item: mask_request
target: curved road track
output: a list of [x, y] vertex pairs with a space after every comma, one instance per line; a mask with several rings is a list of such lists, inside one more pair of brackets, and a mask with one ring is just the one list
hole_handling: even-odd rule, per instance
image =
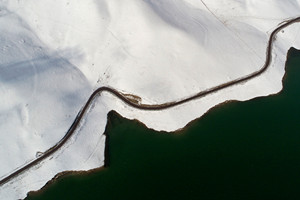
[[0, 186], [6, 183], [25, 171], [41, 162], [43, 160], [50, 156], [60, 149], [68, 140], [74, 133], [78, 126], [81, 120], [84, 116], [87, 110], [96, 96], [101, 94], [103, 91], [108, 92], [114, 95], [127, 104], [135, 108], [143, 110], [162, 110], [180, 105], [215, 92], [227, 88], [231, 86], [236, 85], [254, 78], [260, 75], [267, 70], [271, 63], [272, 57], [272, 49], [273, 43], [276, 38], [276, 34], [283, 29], [290, 25], [295, 23], [300, 22], [300, 17], [298, 17], [284, 22], [272, 32], [269, 38], [268, 45], [266, 51], [266, 58], [265, 63], [261, 69], [251, 74], [211, 88], [200, 92], [188, 98], [177, 101], [156, 105], [141, 105], [133, 102], [118, 91], [114, 89], [107, 87], [101, 87], [93, 92], [84, 106], [78, 114], [75, 119], [73, 123], [65, 135], [58, 143], [48, 150], [41, 156], [19, 169], [4, 178], [0, 182]]

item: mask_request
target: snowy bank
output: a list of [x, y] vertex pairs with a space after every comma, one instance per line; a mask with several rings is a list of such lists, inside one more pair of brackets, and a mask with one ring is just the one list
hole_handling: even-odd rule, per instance
[[[17, 169], [34, 159], [57, 143], [66, 133], [78, 112], [95, 89], [102, 86], [109, 86], [122, 92], [139, 96], [144, 104], [158, 104], [183, 99], [201, 91], [252, 73], [264, 66], [267, 43], [271, 33], [282, 21], [296, 17], [300, 14], [300, 0], [281, 1], [229, 0], [163, 0], [109, 0], [93, 1], [41, 0], [43, 1], [0, 0], [0, 93], [1, 97], [0, 112], [0, 164], [0, 179], [5, 177]], [[272, 63], [264, 74], [245, 83], [233, 86], [180, 106], [161, 111], [143, 111], [132, 108], [110, 94], [104, 93], [95, 100], [80, 127], [63, 148], [47, 159], [4, 185], [0, 186], [0, 197], [7, 199], [25, 198], [27, 191], [39, 189], [59, 172], [69, 170], [89, 170], [103, 165], [105, 138], [103, 134], [108, 112], [113, 109], [129, 119], [138, 119], [149, 127], [157, 130], [174, 131], [182, 128], [191, 121], [201, 116], [212, 107], [228, 100], [238, 100], [243, 101], [276, 93], [281, 90], [287, 51], [290, 47], [300, 48], [300, 24], [293, 24], [277, 34], [272, 51]]]

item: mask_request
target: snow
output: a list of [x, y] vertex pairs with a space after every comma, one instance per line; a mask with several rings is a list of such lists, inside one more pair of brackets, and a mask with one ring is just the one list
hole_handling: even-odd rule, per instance
[[[86, 0], [82, 1], [60, 0], [25, 1], [21, 0], [0, 0], [0, 150], [0, 178], [3, 178], [35, 158], [38, 152], [44, 152], [58, 142], [66, 133], [78, 112], [94, 89], [106, 85], [125, 93], [140, 96], [143, 103], [152, 104], [164, 103], [185, 98], [206, 89], [249, 74], [260, 69], [263, 65], [265, 60], [266, 47], [270, 34], [281, 22], [299, 16], [300, 0], [275, 0], [269, 1], [247, 0], [166, 0], [162, 1], [152, 0]], [[175, 131], [182, 128], [191, 121], [201, 116], [214, 106], [228, 100], [238, 100], [243, 101], [276, 93], [281, 91], [287, 50], [292, 46], [300, 49], [300, 23], [291, 25], [278, 34], [272, 50], [273, 59], [270, 68], [262, 75], [244, 83], [223, 90], [180, 106], [161, 111], [142, 111], [129, 107], [110, 94], [104, 93], [96, 99], [77, 132], [63, 148], [40, 164], [0, 187], [0, 197], [7, 199], [25, 198], [27, 192], [38, 189], [60, 172], [70, 170], [89, 170], [103, 165], [105, 139], [104, 132], [108, 112], [113, 109], [129, 119], [137, 119], [155, 130]]]

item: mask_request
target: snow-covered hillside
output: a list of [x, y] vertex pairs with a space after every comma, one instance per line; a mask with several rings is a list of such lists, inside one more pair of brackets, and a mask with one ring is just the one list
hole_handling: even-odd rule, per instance
[[[31, 161], [58, 142], [66, 133], [78, 112], [95, 89], [102, 86], [108, 86], [125, 93], [137, 95], [142, 98], [142, 103], [156, 104], [179, 100], [209, 88], [252, 73], [263, 67], [266, 57], [266, 47], [271, 32], [283, 21], [300, 16], [300, 0], [165, 0], [39, 0], [0, 0], [0, 164], [0, 180]], [[0, 197], [6, 199], [25, 198], [27, 191], [39, 189], [59, 172], [70, 170], [86, 170], [102, 166], [104, 158], [103, 154], [105, 141], [104, 131], [107, 113], [113, 109], [126, 117], [138, 119], [148, 126], [157, 130], [173, 131], [182, 128], [190, 121], [201, 116], [210, 108], [227, 100], [246, 100], [279, 92], [282, 87], [282, 81], [287, 50], [292, 46], [300, 49], [300, 22], [290, 26], [278, 34], [272, 50], [273, 58], [271, 66], [263, 75], [240, 85], [234, 86], [177, 107], [161, 111], [143, 111], [132, 108], [108, 93], [104, 93], [97, 99], [74, 136], [59, 152], [10, 182], [0, 186]]]

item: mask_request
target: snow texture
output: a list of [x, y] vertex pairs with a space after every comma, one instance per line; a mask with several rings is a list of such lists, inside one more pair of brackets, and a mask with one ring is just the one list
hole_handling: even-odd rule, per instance
[[[158, 104], [182, 99], [209, 88], [249, 74], [260, 69], [264, 65], [266, 54], [266, 47], [271, 32], [283, 21], [300, 15], [300, 0], [202, 0], [76, 0], [0, 0], [0, 164], [0, 179], [5, 177], [27, 163], [31, 161], [58, 142], [66, 133], [80, 109], [95, 89], [102, 86], [109, 86], [122, 92], [139, 96], [144, 104]], [[201, 116], [214, 106], [228, 100], [238, 100], [243, 101], [276, 93], [281, 90], [287, 51], [292, 46], [300, 49], [300, 23], [291, 25], [277, 35], [272, 51], [273, 59], [270, 68], [262, 75], [244, 83], [223, 90], [180, 106], [161, 111], [143, 111], [132, 108], [108, 93], [104, 93], [96, 99], [79, 128], [66, 145], [52, 156], [9, 182], [0, 187], [0, 199], [15, 199], [24, 198], [29, 191], [39, 189], [58, 173], [69, 170], [87, 170], [103, 166], [105, 139], [104, 132], [108, 111], [115, 110], [125, 117], [138, 120], [156, 130], [174, 131], [182, 128], [191, 121]]]

